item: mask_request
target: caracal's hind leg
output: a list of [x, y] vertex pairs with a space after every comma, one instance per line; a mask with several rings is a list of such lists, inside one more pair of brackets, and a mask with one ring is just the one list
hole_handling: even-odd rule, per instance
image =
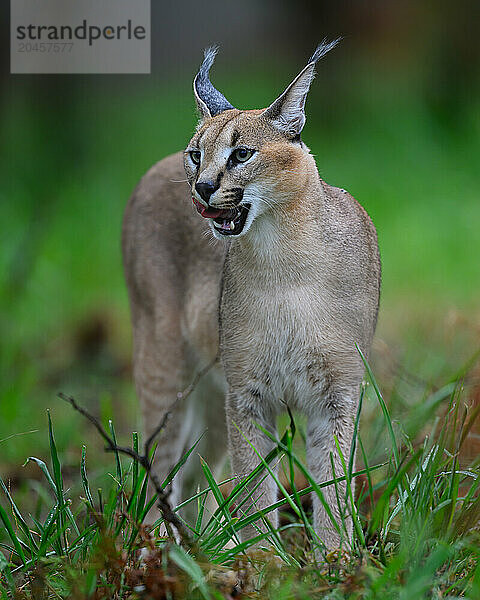
[[[178, 308], [163, 304], [152, 316], [145, 311], [138, 311], [133, 320], [134, 332], [134, 377], [142, 412], [144, 427], [144, 440], [148, 438], [158, 426], [168, 410], [172, 411], [165, 426], [156, 438], [157, 444], [153, 469], [161, 482], [181, 457], [190, 435], [192, 416], [187, 404], [181, 401], [176, 402], [177, 394], [186, 387], [186, 381], [188, 377], [184, 343], [181, 335]], [[182, 498], [182, 484], [183, 470], [175, 475], [169, 500], [172, 506], [177, 506]]]

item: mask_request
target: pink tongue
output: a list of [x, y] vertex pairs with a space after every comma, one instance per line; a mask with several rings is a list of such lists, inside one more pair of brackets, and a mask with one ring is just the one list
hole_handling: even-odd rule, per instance
[[193, 197], [192, 196], [192, 200], [197, 210], [202, 217], [207, 218], [217, 218], [222, 215], [222, 211], [219, 210], [209, 209], [199, 202]]

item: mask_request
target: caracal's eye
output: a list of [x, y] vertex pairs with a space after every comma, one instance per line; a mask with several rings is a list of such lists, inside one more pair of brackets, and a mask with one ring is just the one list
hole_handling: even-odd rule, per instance
[[192, 150], [191, 152], [190, 150], [190, 156], [192, 161], [195, 165], [199, 165], [201, 161], [201, 152], [196, 150]]
[[245, 162], [251, 158], [254, 153], [254, 151], [246, 148], [238, 148], [231, 154], [235, 162], [241, 163]]

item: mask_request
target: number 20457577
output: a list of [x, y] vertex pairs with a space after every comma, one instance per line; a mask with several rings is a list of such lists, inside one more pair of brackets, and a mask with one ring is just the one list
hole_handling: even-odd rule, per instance
[[20, 52], [61, 53], [66, 52], [71, 52], [74, 44], [73, 42], [39, 42], [35, 43], [27, 42], [19, 42], [17, 51]]

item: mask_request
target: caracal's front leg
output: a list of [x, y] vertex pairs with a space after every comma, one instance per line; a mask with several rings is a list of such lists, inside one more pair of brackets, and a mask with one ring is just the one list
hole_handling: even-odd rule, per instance
[[[308, 415], [307, 438], [307, 459], [309, 470], [318, 484], [332, 479], [334, 475], [339, 478], [345, 475], [340, 455], [335, 442], [335, 436], [347, 467], [348, 466], [358, 399], [357, 389], [341, 393], [331, 391], [328, 396], [319, 400], [319, 410], [312, 414]], [[333, 550], [350, 544], [352, 532], [351, 508], [346, 502], [346, 481], [322, 488], [323, 496], [340, 531], [336, 527], [329, 516], [317, 494], [312, 491], [314, 529], [325, 545], [327, 550]], [[345, 525], [346, 532], [342, 524], [342, 512]]]
[[[272, 411], [267, 409], [262, 403], [262, 399], [246, 390], [236, 391], [229, 390], [226, 401], [226, 410], [229, 444], [229, 451], [232, 469], [239, 481], [249, 475], [261, 461], [259, 455], [264, 458], [274, 448], [274, 443], [258, 428], [256, 424], [273, 433], [275, 429], [275, 417]], [[245, 501], [238, 510], [238, 517], [255, 512], [272, 504], [276, 501], [277, 487], [271, 475], [264, 471], [261, 476], [250, 483], [247, 491], [240, 496], [237, 505]], [[258, 530], [267, 531], [265, 526], [261, 519], [254, 524], [248, 526], [241, 530], [240, 535], [242, 542], [258, 535]], [[267, 517], [276, 528], [278, 520], [277, 511], [268, 513]], [[270, 468], [275, 471], [275, 463], [270, 463]], [[250, 498], [246, 497], [258, 485]]]

